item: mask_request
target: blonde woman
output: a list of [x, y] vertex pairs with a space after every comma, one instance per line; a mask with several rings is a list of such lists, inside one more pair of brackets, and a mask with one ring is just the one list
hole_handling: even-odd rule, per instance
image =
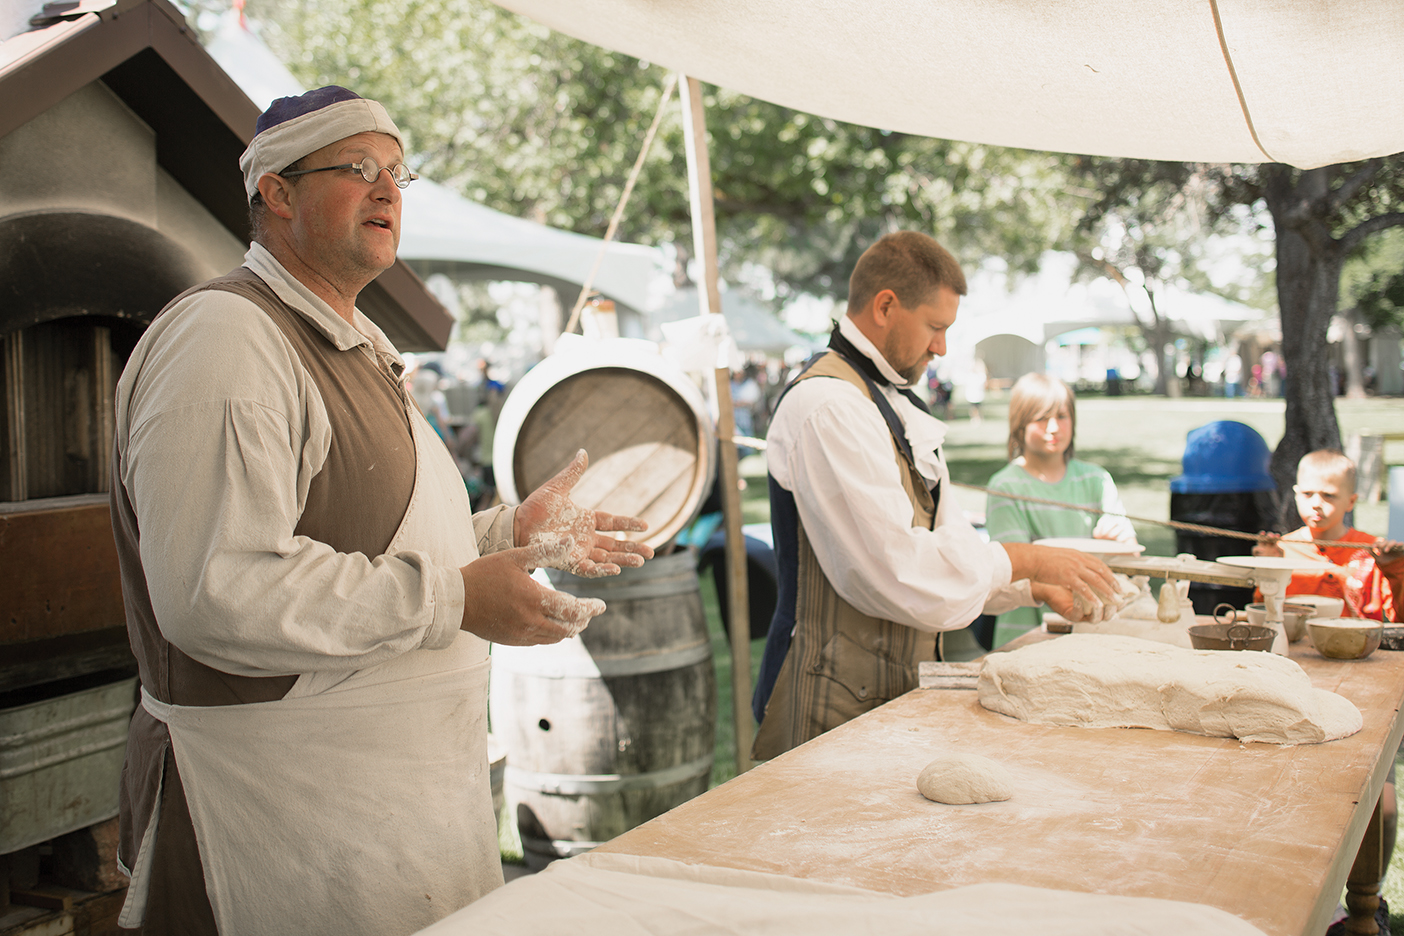
[[[1100, 508], [1101, 514], [992, 496], [987, 500], [986, 527], [991, 540], [999, 542], [1031, 542], [1048, 537], [1089, 537], [1135, 543], [1135, 536], [1110, 474], [1099, 466], [1074, 458], [1075, 400], [1072, 390], [1064, 382], [1044, 374], [1026, 374], [1015, 383], [1010, 396], [1008, 452], [1011, 462], [992, 477], [987, 486], [995, 490], [1059, 502]], [[1022, 608], [1000, 616], [995, 627], [994, 646], [998, 646], [1038, 625], [1038, 609]]]

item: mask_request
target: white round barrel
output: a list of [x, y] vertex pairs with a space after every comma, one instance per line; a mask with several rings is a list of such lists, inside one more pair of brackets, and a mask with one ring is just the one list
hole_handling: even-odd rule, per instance
[[494, 434], [494, 474], [503, 502], [515, 505], [565, 467], [582, 447], [589, 453], [590, 465], [571, 495], [580, 507], [646, 519], [649, 530], [629, 536], [656, 548], [665, 544], [692, 521], [710, 491], [715, 471], [715, 434], [704, 396], [689, 376], [665, 359], [651, 342], [617, 339], [573, 343], [572, 348], [547, 357], [524, 375], [504, 402]]

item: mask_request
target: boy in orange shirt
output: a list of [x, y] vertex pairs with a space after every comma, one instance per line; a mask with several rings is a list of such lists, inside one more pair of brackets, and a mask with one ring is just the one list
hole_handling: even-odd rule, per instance
[[[1345, 525], [1345, 518], [1357, 501], [1355, 465], [1345, 454], [1332, 450], [1316, 450], [1305, 455], [1299, 462], [1294, 490], [1295, 503], [1304, 526], [1279, 538], [1267, 533], [1268, 541], [1254, 546], [1253, 555], [1280, 556], [1290, 549], [1291, 554], [1323, 562], [1322, 570], [1293, 571], [1286, 595], [1325, 595], [1345, 600], [1345, 616], [1396, 622], [1404, 620], [1404, 555], [1401, 544], [1369, 536]], [[1387, 870], [1397, 835], [1397, 801], [1395, 795], [1395, 771], [1392, 765], [1381, 798], [1385, 866]], [[1319, 547], [1316, 542], [1342, 541], [1362, 544], [1358, 546]], [[1338, 922], [1328, 929], [1328, 935], [1344, 930]]]
[[[1322, 562], [1322, 570], [1294, 571], [1286, 595], [1320, 595], [1341, 598], [1345, 603], [1345, 616], [1367, 618], [1395, 623], [1404, 622], [1404, 545], [1367, 535], [1346, 525], [1345, 518], [1357, 501], [1355, 465], [1339, 451], [1319, 450], [1306, 454], [1299, 462], [1294, 490], [1296, 506], [1304, 527], [1254, 547], [1253, 554], [1268, 556], [1290, 554]], [[1317, 541], [1341, 541], [1361, 544], [1357, 546], [1316, 546]]]

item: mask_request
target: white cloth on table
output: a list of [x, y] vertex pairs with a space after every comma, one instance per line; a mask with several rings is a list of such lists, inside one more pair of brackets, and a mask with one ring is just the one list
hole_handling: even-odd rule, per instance
[[544, 872], [523, 877], [421, 932], [419, 936], [661, 936], [705, 933], [717, 936], [856, 936], [964, 936], [971, 933], [1036, 932], [1050, 936], [1118, 936], [1130, 932], [1148, 936], [1263, 936], [1262, 930], [1223, 910], [1204, 905], [1168, 900], [1070, 892], [1003, 883], [980, 884], [906, 897], [768, 873], [690, 864], [656, 857], [593, 853], [550, 864]]

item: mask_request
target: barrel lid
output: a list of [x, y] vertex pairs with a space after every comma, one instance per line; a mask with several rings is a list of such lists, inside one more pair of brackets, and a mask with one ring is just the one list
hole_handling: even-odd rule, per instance
[[1222, 420], [1209, 423], [1189, 432], [1182, 461], [1183, 474], [1170, 480], [1170, 488], [1173, 493], [1239, 493], [1274, 490], [1277, 484], [1269, 472], [1271, 452], [1260, 434], [1251, 427], [1236, 421]]
[[523, 376], [504, 402], [494, 437], [492, 462], [501, 500], [514, 505], [566, 466], [581, 447], [587, 451], [591, 462], [572, 494], [579, 507], [645, 518], [650, 530], [628, 536], [657, 548], [668, 542], [694, 519], [711, 488], [715, 471], [715, 435], [705, 398], [689, 376], [664, 358], [654, 343], [628, 339], [580, 341], [544, 359]]

